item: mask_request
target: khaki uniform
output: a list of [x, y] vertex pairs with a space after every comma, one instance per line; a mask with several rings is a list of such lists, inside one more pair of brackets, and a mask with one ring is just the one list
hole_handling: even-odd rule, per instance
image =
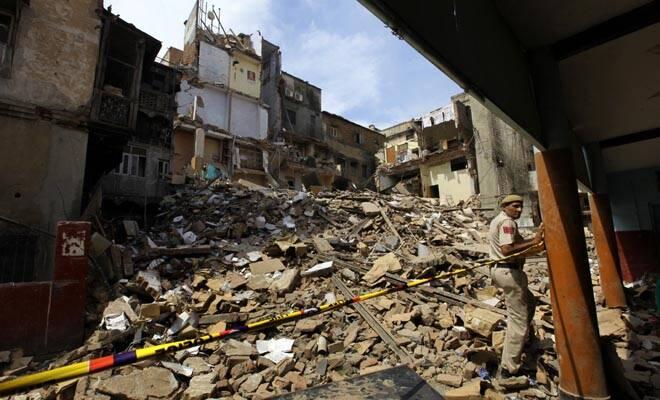
[[[512, 261], [506, 261], [504, 266], [495, 265], [491, 269], [491, 277], [495, 285], [503, 290], [508, 314], [506, 335], [503, 349], [501, 366], [513, 373], [517, 372], [520, 367], [522, 350], [526, 341], [530, 325], [534, 315], [535, 305], [535, 298], [528, 288], [527, 274], [522, 270], [524, 259]], [[491, 258], [496, 260], [504, 258], [500, 246], [515, 243], [524, 240], [518, 231], [517, 223], [503, 211], [491, 221], [489, 232]]]

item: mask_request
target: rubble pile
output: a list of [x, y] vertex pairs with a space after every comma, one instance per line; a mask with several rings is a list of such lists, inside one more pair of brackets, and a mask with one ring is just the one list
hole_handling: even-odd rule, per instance
[[[313, 307], [440, 271], [474, 266], [487, 257], [486, 233], [487, 223], [476, 200], [453, 207], [440, 207], [436, 200], [397, 195], [385, 196], [367, 192], [310, 193], [268, 189], [244, 182], [240, 184], [217, 183], [207, 187], [185, 187], [162, 202], [159, 223], [144, 233], [130, 220], [123, 223], [127, 243], [120, 246], [95, 233], [94, 304], [90, 304], [88, 320], [95, 324], [83, 347], [51, 359], [36, 361], [17, 350], [0, 356], [5, 375], [17, 374], [219, 331], [296, 309]], [[535, 371], [530, 378], [495, 379], [493, 375], [503, 346], [506, 316], [501, 295], [489, 280], [487, 267], [407, 292], [401, 292], [298, 321], [141, 361], [135, 364], [38, 389], [28, 394], [45, 398], [102, 399], [120, 398], [137, 399], [179, 398], [188, 400], [205, 398], [262, 399], [403, 364], [408, 364], [449, 399], [484, 398], [498, 399], [511, 394], [524, 398], [553, 398], [557, 396], [557, 369], [545, 258], [527, 260], [530, 288], [539, 300], [534, 322], [534, 338], [526, 356], [526, 368]], [[637, 317], [608, 310], [599, 313], [612, 328], [605, 335], [616, 338], [612, 349], [624, 359], [625, 376], [649, 390], [658, 389], [657, 361], [660, 343], [651, 331], [652, 316]]]

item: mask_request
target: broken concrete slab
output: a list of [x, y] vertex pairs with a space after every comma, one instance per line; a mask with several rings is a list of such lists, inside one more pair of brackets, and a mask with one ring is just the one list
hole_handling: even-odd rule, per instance
[[107, 379], [101, 381], [97, 389], [102, 393], [123, 398], [136, 400], [163, 399], [168, 398], [178, 389], [179, 385], [172, 372], [165, 368], [157, 367], [150, 367], [143, 370], [136, 370], [126, 375], [115, 375]]
[[271, 259], [267, 260], [253, 263], [250, 264], [250, 270], [253, 275], [260, 275], [277, 271], [281, 271], [286, 269], [286, 266], [278, 259]]

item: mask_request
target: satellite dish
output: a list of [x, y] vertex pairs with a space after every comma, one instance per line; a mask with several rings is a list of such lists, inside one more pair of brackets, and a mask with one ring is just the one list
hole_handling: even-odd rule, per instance
[[213, 21], [215, 18], [215, 16], [213, 12], [211, 11], [209, 11], [207, 15], [209, 19], [209, 20]]

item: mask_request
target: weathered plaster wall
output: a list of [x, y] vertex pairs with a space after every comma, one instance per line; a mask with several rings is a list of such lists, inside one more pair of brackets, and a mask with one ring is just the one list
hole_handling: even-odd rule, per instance
[[[295, 97], [284, 96], [284, 101], [282, 107], [282, 127], [299, 135], [310, 136], [323, 141], [321, 106], [321, 90], [308, 83], [283, 72], [282, 77], [285, 87], [289, 89], [294, 95], [298, 93], [302, 94], [302, 101], [296, 100]], [[287, 118], [287, 109], [296, 112], [296, 119], [295, 124]]]
[[264, 107], [260, 105], [256, 99], [249, 98], [236, 94], [232, 94], [231, 124], [230, 133], [243, 137], [249, 137], [259, 139], [265, 139], [267, 136], [267, 112]]
[[92, 96], [100, 41], [100, 20], [96, 13], [98, 0], [70, 0], [66, 1], [32, 0], [29, 6], [23, 8], [18, 27], [15, 50], [10, 79], [0, 79], [0, 96], [17, 101], [36, 104], [43, 107], [75, 111], [89, 102]]
[[420, 165], [420, 175], [422, 183], [423, 193], [424, 197], [431, 197], [430, 185], [438, 185], [439, 193], [439, 197], [442, 203], [448, 203], [455, 204], [462, 200], [468, 199], [473, 193], [474, 186], [468, 170], [466, 169], [455, 171], [451, 171], [451, 163], [448, 162], [443, 164], [429, 167], [425, 165]]
[[269, 106], [268, 121], [268, 129], [270, 134], [279, 133], [282, 127], [282, 101], [279, 92], [278, 86], [281, 73], [281, 53], [278, 47], [266, 40], [262, 40], [262, 52], [263, 64], [261, 84], [261, 101]]
[[80, 210], [88, 133], [59, 126], [46, 121], [34, 121], [9, 118], [0, 116], [0, 172], [0, 209], [3, 215], [54, 233], [56, 221], [71, 219], [79, 216]]
[[200, 44], [199, 67], [199, 79], [204, 82], [215, 83], [227, 87], [229, 84], [229, 80], [228, 75], [230, 71], [231, 58], [226, 51], [205, 42], [201, 40]]
[[[497, 208], [499, 197], [513, 192], [523, 194], [535, 191], [533, 183], [530, 179], [529, 170], [534, 164], [531, 144], [525, 141], [520, 133], [516, 132], [512, 127], [496, 116], [480, 103], [466, 94], [452, 97], [454, 101], [458, 101], [470, 107], [472, 122], [474, 129], [476, 158], [482, 207]], [[526, 207], [524, 214], [531, 211], [530, 207]]]
[[267, 135], [268, 123], [268, 111], [255, 99], [235, 93], [231, 94], [231, 123], [229, 119], [229, 111], [230, 103], [228, 90], [208, 85], [204, 87], [191, 86], [187, 81], [182, 81], [181, 90], [176, 96], [178, 114], [186, 115], [192, 118], [193, 106], [196, 95], [202, 99], [197, 104], [197, 117], [199, 121], [227, 131], [238, 136], [265, 139]]

